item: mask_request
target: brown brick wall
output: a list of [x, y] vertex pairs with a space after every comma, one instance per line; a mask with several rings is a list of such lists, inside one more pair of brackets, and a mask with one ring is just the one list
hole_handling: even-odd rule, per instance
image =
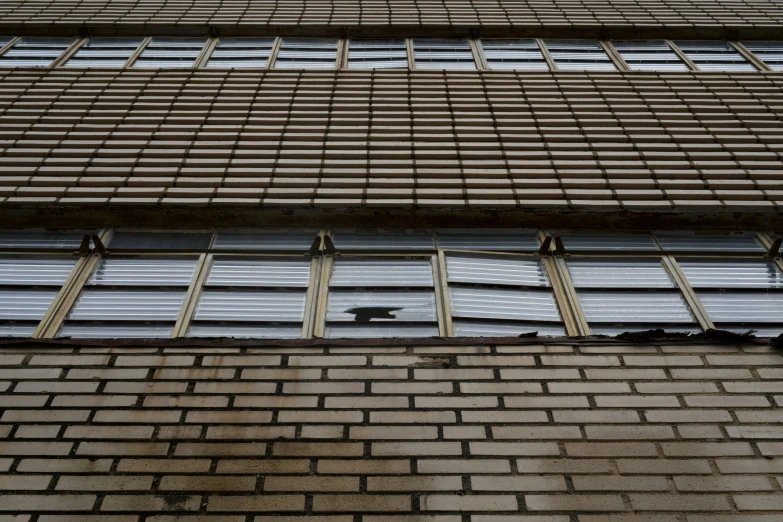
[[[142, 348], [4, 347], [0, 352], [0, 510], [2, 520], [76, 521], [174, 521], [176, 513], [202, 514], [187, 521], [296, 521], [278, 516], [331, 516], [316, 520], [384, 522], [403, 521], [454, 522], [469, 514], [472, 522], [774, 522], [783, 518], [783, 431], [779, 407], [783, 404], [783, 356], [764, 346], [662, 345], [664, 346], [578, 345], [237, 348]], [[423, 514], [434, 518], [388, 518]]]
[[783, 193], [782, 74], [641, 73], [343, 72], [82, 71], [3, 70], [0, 85], [0, 207], [10, 209], [23, 205], [46, 207], [89, 206], [119, 209], [126, 205], [156, 208], [232, 206], [246, 208], [496, 209], [549, 211], [778, 212]]

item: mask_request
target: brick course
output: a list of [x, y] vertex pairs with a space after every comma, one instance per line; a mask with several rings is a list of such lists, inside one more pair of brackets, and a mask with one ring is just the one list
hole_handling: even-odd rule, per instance
[[[340, 347], [318, 345], [277, 349], [253, 348], [126, 348], [6, 346], [1, 349], [0, 365], [5, 372], [0, 420], [0, 510], [21, 519], [68, 520], [68, 512], [79, 520], [175, 521], [177, 513], [199, 515], [190, 521], [293, 521], [316, 514], [331, 522], [357, 516], [368, 522], [416, 521], [449, 522], [468, 515], [474, 522], [636, 522], [771, 521], [783, 518], [783, 436], [776, 408], [783, 355], [762, 345], [576, 345]], [[124, 374], [129, 364], [143, 374]], [[227, 372], [218, 381], [214, 369]]]

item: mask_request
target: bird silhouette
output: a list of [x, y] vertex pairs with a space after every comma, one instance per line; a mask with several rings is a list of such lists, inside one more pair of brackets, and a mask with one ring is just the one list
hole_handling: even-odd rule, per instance
[[354, 320], [357, 322], [369, 322], [373, 319], [395, 319], [396, 317], [392, 312], [404, 309], [402, 308], [375, 306], [370, 306], [368, 307], [356, 307], [345, 310], [345, 313], [355, 314]]

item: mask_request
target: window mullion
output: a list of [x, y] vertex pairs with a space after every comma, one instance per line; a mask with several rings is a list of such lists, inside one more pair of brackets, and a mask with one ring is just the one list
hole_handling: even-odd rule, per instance
[[93, 254], [79, 259], [71, 274], [33, 334], [32, 338], [52, 338], [56, 336], [63, 324], [65, 318], [70, 311], [88, 279], [101, 259], [100, 255]]
[[[550, 258], [555, 270], [550, 278], [553, 282], [556, 278], [561, 286], [562, 296], [556, 295], [559, 307], [563, 301], [563, 304], [568, 304], [569, 312], [568, 316], [575, 321], [570, 325], [566, 323], [567, 328], [571, 327], [573, 330], [567, 330], [568, 335], [578, 335], [582, 336], [590, 334], [590, 330], [568, 270], [567, 264], [564, 258], [560, 256], [553, 256]], [[566, 316], [563, 314], [564, 321]]]
[[483, 53], [481, 44], [479, 40], [472, 38], [468, 40], [474, 57], [474, 61], [476, 65], [477, 70], [488, 70], [488, 65]]
[[146, 37], [128, 59], [122, 68], [130, 68], [133, 64], [141, 54], [152, 39], [152, 37]]
[[303, 319], [302, 338], [308, 339], [313, 337], [313, 333], [316, 320], [317, 304], [320, 293], [320, 282], [322, 277], [321, 270], [321, 266], [323, 263], [323, 256], [313, 256], [311, 260], [309, 282], [306, 296], [304, 317]]
[[542, 38], [536, 38], [535, 40], [544, 58], [549, 66], [551, 71], [557, 71], [558, 68], [547, 47]]
[[673, 256], [664, 256], [662, 260], [667, 270], [674, 279], [676, 284], [688, 305], [693, 315], [704, 330], [715, 328], [700, 300], [691, 286], [679, 265]]
[[451, 314], [451, 308], [450, 297], [447, 282], [447, 273], [445, 261], [445, 255], [443, 251], [439, 249], [437, 255], [432, 256], [434, 284], [436, 295], [436, 311], [438, 315], [439, 331], [440, 336], [454, 337], [453, 324]]
[[0, 57], [4, 54], [10, 49], [19, 41], [21, 40], [21, 37], [14, 37], [5, 45], [1, 47], [0, 48]]
[[618, 70], [623, 71], [629, 71], [632, 69], [630, 67], [617, 50], [613, 46], [610, 41], [599, 41], [599, 45], [601, 45], [607, 54], [614, 63]]
[[549, 278], [553, 291], [555, 299], [565, 326], [566, 334], [570, 336], [581, 335], [573, 304], [570, 302], [569, 295], [575, 295], [574, 292], [569, 293], [566, 289], [562, 279], [558, 275], [557, 263], [551, 256], [544, 256], [541, 260]]
[[201, 53], [194, 64], [193, 67], [197, 69], [201, 69], [205, 67], [209, 59], [213, 53], [215, 48], [219, 42], [219, 38], [209, 38], [207, 42], [203, 48]]
[[735, 49], [747, 60], [761, 71], [768, 72], [773, 71], [770, 67], [749, 50], [745, 46], [739, 42], [735, 41], [729, 41], [728, 44]]
[[415, 70], [416, 66], [415, 61], [415, 53], [413, 43], [413, 39], [408, 38], [405, 39], [406, 45], [408, 62], [408, 66], [410, 70]]
[[313, 338], [323, 338], [325, 334], [325, 326], [328, 297], [329, 281], [331, 276], [332, 268], [334, 260], [332, 256], [327, 255], [322, 258], [321, 270], [316, 303], [315, 323], [313, 329]]
[[268, 59], [267, 65], [267, 69], [273, 69], [276, 62], [279, 51], [282, 44], [282, 37], [277, 37], [274, 43]]
[[671, 40], [666, 40], [666, 42], [669, 46], [678, 56], [691, 70], [698, 71], [700, 70], [698, 66]]
[[186, 294], [179, 314], [172, 331], [171, 338], [184, 337], [190, 324], [197, 303], [214, 256], [211, 254], [201, 254], [194, 271], [192, 279]]
[[67, 49], [52, 63], [50, 67], [58, 67], [62, 65], [69, 59], [87, 42], [88, 38], [79, 38]]

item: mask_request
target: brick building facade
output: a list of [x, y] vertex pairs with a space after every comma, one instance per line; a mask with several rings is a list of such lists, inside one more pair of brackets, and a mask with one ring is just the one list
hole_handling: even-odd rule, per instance
[[770, 522], [783, 520], [783, 355], [774, 339], [783, 333], [783, 213], [783, 4], [770, 1], [418, 1], [17, 1], [0, 5], [0, 522], [299, 522], [536, 522]]

